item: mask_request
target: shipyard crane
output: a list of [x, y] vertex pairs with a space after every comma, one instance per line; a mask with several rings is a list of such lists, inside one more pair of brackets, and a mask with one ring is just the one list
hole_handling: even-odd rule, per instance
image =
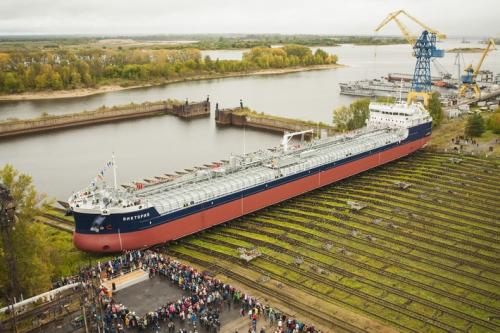
[[490, 38], [488, 41], [487, 45], [483, 52], [479, 61], [475, 68], [470, 63], [464, 70], [465, 74], [461, 76], [461, 86], [459, 87], [458, 94], [460, 97], [464, 97], [468, 91], [472, 89], [474, 94], [474, 98], [480, 98], [481, 91], [476, 81], [476, 78], [487, 55], [489, 51], [496, 49], [496, 46], [494, 40]]
[[[377, 32], [385, 26], [391, 21], [395, 21], [407, 41], [413, 48], [416, 59], [416, 63], [413, 76], [411, 89], [408, 95], [407, 102], [410, 103], [416, 100], [420, 97], [424, 99], [424, 105], [428, 104], [432, 84], [431, 79], [430, 62], [432, 58], [440, 57], [444, 57], [444, 51], [436, 48], [436, 39], [442, 40], [447, 36], [429, 27], [402, 9], [391, 13], [383, 20], [375, 30]], [[399, 15], [404, 15], [422, 27], [424, 30], [418, 38], [411, 34], [404, 24], [398, 18]]]
[[380, 30], [392, 20], [397, 24], [403, 35], [409, 44], [413, 47], [417, 41], [417, 37], [411, 34], [405, 25], [399, 20], [398, 16], [403, 15], [407, 17], [420, 26], [425, 30], [432, 34], [436, 35], [439, 40], [446, 39], [446, 35], [441, 33], [436, 30], [429, 27], [413, 16], [409, 14], [404, 10], [400, 10], [391, 13], [383, 20], [375, 30], [376, 31]]

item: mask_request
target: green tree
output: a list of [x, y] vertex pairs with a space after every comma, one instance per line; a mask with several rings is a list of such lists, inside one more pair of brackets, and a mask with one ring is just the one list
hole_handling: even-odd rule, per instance
[[439, 93], [432, 93], [430, 99], [429, 98], [428, 109], [430, 115], [431, 115], [433, 122], [433, 127], [439, 126], [443, 118], [443, 115], [441, 103], [439, 99], [440, 96]]
[[484, 133], [485, 129], [485, 125], [484, 120], [480, 114], [476, 113], [468, 118], [467, 123], [465, 129], [465, 135], [468, 137], [479, 137]]
[[[18, 172], [10, 165], [6, 165], [0, 171], [0, 181], [9, 188], [15, 204], [15, 226], [12, 230], [12, 243], [14, 254], [17, 264], [17, 273], [20, 290], [16, 291], [17, 295], [23, 294], [26, 297], [42, 292], [51, 286], [51, 276], [53, 269], [50, 259], [52, 255], [50, 245], [47, 241], [48, 237], [40, 224], [34, 222], [35, 217], [39, 215], [44, 206], [44, 197], [38, 195], [35, 189], [30, 176]], [[5, 261], [5, 253], [2, 242], [0, 244], [0, 285], [1, 289], [8, 292], [9, 285], [8, 278], [7, 265]]]
[[500, 108], [497, 108], [497, 109], [494, 114], [491, 115], [488, 120], [487, 124], [488, 129], [492, 130], [495, 134], [500, 134]]
[[348, 107], [343, 106], [335, 110], [333, 114], [333, 121], [336, 127], [340, 131], [353, 130], [364, 126], [369, 116], [369, 109], [370, 99], [359, 99], [354, 102]]
[[338, 108], [333, 111], [333, 123], [338, 131], [343, 132], [348, 130], [348, 124], [352, 117], [352, 114], [349, 108], [350, 107], [343, 106]]
[[359, 99], [352, 103], [349, 108], [352, 112], [353, 116], [351, 120], [348, 125], [349, 130], [360, 128], [365, 126], [367, 118], [369, 117], [369, 109], [370, 99]]
[[76, 88], [77, 87], [81, 84], [81, 78], [80, 73], [74, 70], [71, 72], [70, 79], [70, 80], [72, 87]]
[[22, 91], [23, 86], [16, 73], [9, 72], [5, 75], [4, 80], [4, 90], [8, 92], [13, 93]]
[[56, 72], [52, 74], [52, 75], [50, 84], [52, 89], [56, 90], [60, 90], [63, 89], [63, 82], [59, 73]]
[[210, 56], [208, 55], [206, 55], [204, 59], [204, 62], [206, 69], [211, 70], [213, 65], [213, 62]]
[[287, 56], [296, 56], [301, 59], [305, 58], [307, 56], [312, 56], [312, 52], [310, 48], [305, 46], [298, 45], [292, 44], [288, 44], [283, 47], [283, 50], [286, 52]]
[[44, 73], [45, 74], [40, 74], [35, 77], [35, 85], [36, 89], [41, 90], [42, 90], [46, 89], [49, 85], [48, 75]]
[[380, 97], [376, 97], [376, 102], [382, 103], [393, 104], [396, 102], [396, 98], [391, 96], [378, 96]]
[[318, 48], [315, 52], [314, 55], [315, 57], [319, 56], [320, 58], [324, 59], [328, 58], [329, 54], [327, 52], [322, 49]]

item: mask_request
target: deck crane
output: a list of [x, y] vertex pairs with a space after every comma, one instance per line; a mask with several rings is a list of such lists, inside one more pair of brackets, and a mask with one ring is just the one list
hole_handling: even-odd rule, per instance
[[[436, 30], [429, 27], [402, 9], [391, 13], [383, 20], [375, 30], [377, 32], [391, 21], [395, 21], [407, 41], [413, 48], [416, 59], [416, 64], [412, 81], [412, 86], [407, 99], [408, 104], [416, 100], [420, 97], [424, 99], [424, 105], [428, 104], [432, 82], [431, 81], [430, 62], [432, 58], [440, 57], [444, 57], [444, 51], [436, 48], [436, 39], [444, 40], [447, 36], [441, 33]], [[404, 15], [416, 23], [424, 29], [422, 33], [418, 38], [411, 34], [404, 24], [398, 18], [399, 15]]]
[[496, 49], [496, 46], [494, 40], [490, 38], [488, 41], [487, 45], [483, 52], [479, 61], [474, 69], [472, 64], [470, 64], [464, 69], [465, 75], [461, 75], [461, 86], [459, 87], [458, 94], [461, 97], [465, 97], [467, 91], [471, 89], [473, 90], [475, 98], [479, 98], [481, 94], [480, 89], [476, 82], [476, 78], [480, 70], [485, 58], [489, 51]]

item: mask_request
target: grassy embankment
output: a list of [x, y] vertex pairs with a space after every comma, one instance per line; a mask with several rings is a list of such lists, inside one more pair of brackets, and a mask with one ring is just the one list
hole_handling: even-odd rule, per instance
[[[87, 253], [79, 250], [74, 247], [71, 233], [60, 228], [44, 224], [42, 224], [49, 238], [50, 244], [59, 252], [58, 261], [53, 263], [56, 268], [54, 275], [62, 277], [77, 274], [81, 268], [90, 264], [95, 264], [99, 261], [104, 262], [115, 256]], [[70, 216], [66, 216], [62, 210], [56, 209], [49, 209], [46, 213], [46, 215], [41, 218], [50, 220], [60, 225], [74, 228], [74, 219]], [[34, 222], [38, 224], [42, 222]]]
[[[330, 310], [334, 317], [360, 325], [356, 318], [361, 315], [403, 332], [443, 332], [453, 330], [476, 332], [494, 332], [500, 329], [499, 310], [500, 282], [500, 227], [498, 223], [500, 208], [497, 203], [500, 194], [499, 161], [424, 151], [338, 183], [263, 210], [201, 234], [184, 239], [169, 248], [168, 253], [216, 271], [218, 266], [231, 269], [240, 276], [253, 278], [255, 288], [263, 285], [290, 296], [303, 295], [298, 300], [307, 305], [313, 305], [324, 311]], [[238, 247], [250, 248], [256, 246], [263, 255], [245, 265], [238, 257]], [[367, 207], [358, 212], [349, 209], [349, 200], [366, 203]], [[405, 190], [395, 187], [397, 181], [409, 182], [412, 186]], [[453, 163], [458, 156], [460, 163]]]
[[[452, 141], [452, 139], [458, 136], [464, 136], [465, 128], [467, 121], [467, 117], [460, 117], [453, 119], [445, 119], [440, 126], [434, 129], [429, 144], [430, 148], [435, 148], [441, 150], [446, 150], [451, 151], [455, 146]], [[469, 152], [473, 151], [476, 154], [484, 155], [485, 154], [496, 157], [500, 157], [500, 145], [496, 141], [500, 138], [500, 134], [495, 134], [491, 129], [487, 129], [479, 138], [474, 138], [479, 145], [479, 147], [471, 145], [462, 147]], [[481, 113], [484, 119], [486, 124], [489, 118], [493, 113]], [[489, 152], [489, 147], [493, 147], [493, 151]]]

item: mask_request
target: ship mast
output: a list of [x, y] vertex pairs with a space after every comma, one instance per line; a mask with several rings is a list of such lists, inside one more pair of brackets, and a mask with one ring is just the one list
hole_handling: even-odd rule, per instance
[[114, 179], [114, 185], [115, 191], [117, 188], [117, 165], [116, 165], [114, 152], [113, 151], [112, 158], [113, 169]]

